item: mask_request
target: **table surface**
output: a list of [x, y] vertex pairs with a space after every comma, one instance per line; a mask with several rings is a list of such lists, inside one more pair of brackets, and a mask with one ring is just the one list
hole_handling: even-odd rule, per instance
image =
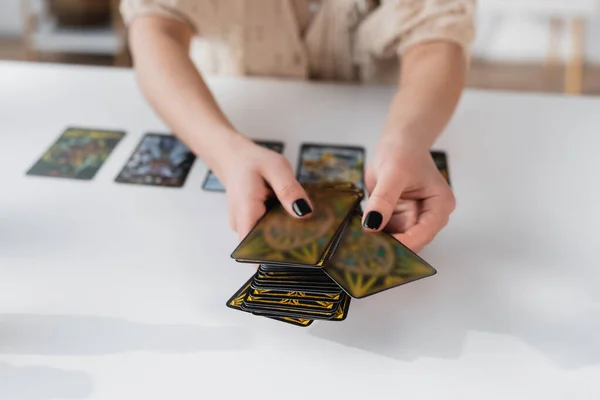
[[[458, 205], [449, 225], [421, 255], [439, 270], [436, 276], [353, 302], [346, 322], [317, 322], [305, 329], [227, 309], [224, 303], [253, 272], [250, 266], [237, 264], [229, 258], [237, 237], [228, 228], [224, 195], [200, 189], [207, 167], [197, 160], [182, 190], [117, 184], [113, 180], [145, 132], [169, 132], [142, 99], [130, 70], [0, 63], [0, 326], [0, 398], [12, 400], [83, 399], [117, 400], [126, 399], [273, 398], [372, 398], [395, 395], [413, 399], [600, 399], [600, 281], [598, 233], [600, 226], [600, 156], [600, 100], [474, 91], [465, 93], [457, 114], [435, 147], [448, 151], [451, 177]], [[295, 163], [302, 141], [365, 145], [369, 159], [394, 88], [352, 86], [257, 80], [213, 79], [209, 83], [226, 112], [240, 129], [255, 138], [284, 140], [286, 156]], [[91, 182], [25, 176], [25, 172], [67, 126], [123, 129], [128, 133]]]

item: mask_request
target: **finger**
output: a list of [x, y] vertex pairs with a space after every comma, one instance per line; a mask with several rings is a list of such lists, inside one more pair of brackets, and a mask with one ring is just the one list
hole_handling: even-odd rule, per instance
[[239, 208], [236, 216], [237, 224], [237, 230], [239, 237], [240, 241], [244, 239], [252, 229], [255, 225], [258, 220], [263, 216], [266, 211], [266, 208], [263, 201], [258, 200], [257, 202], [256, 200], [249, 203], [244, 204], [243, 208]]
[[235, 213], [235, 208], [234, 204], [230, 201], [228, 201], [228, 209], [229, 225], [232, 230], [236, 232], [238, 231], [237, 227], [237, 223]]
[[275, 165], [264, 166], [262, 172], [264, 177], [283, 206], [290, 215], [298, 217], [304, 217], [312, 213], [313, 209], [309, 198], [304, 189], [297, 181], [291, 167], [285, 158], [281, 157]]
[[365, 175], [365, 186], [367, 190], [367, 191], [370, 195], [372, 193], [376, 183], [376, 179], [372, 168], [371, 167], [367, 167]]
[[256, 223], [266, 211], [264, 201], [268, 193], [268, 191], [262, 178], [259, 174], [251, 174], [242, 178], [227, 191], [228, 204], [228, 208], [230, 223], [241, 239], [247, 235]]
[[406, 200], [400, 199], [394, 210], [393, 214], [388, 223], [385, 227], [385, 231], [391, 233], [403, 233], [409, 230], [412, 226], [416, 224], [418, 220], [419, 210], [419, 203], [415, 200]]
[[377, 231], [382, 229], [389, 221], [400, 196], [404, 190], [406, 184], [404, 178], [396, 173], [389, 173], [382, 173], [378, 178], [373, 191], [366, 205], [363, 220], [363, 227], [370, 230]]
[[449, 217], [455, 206], [454, 198], [450, 192], [450, 195], [439, 195], [428, 198], [423, 201], [423, 207], [416, 224], [402, 234], [393, 235], [400, 241], [415, 252], [421, 251], [424, 247], [432, 241], [440, 230], [448, 223]]

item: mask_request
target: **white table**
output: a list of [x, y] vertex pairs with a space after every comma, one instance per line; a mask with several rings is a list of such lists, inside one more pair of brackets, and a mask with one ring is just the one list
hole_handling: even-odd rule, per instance
[[[458, 207], [447, 229], [421, 254], [440, 271], [437, 276], [352, 303], [346, 322], [317, 322], [307, 330], [225, 308], [225, 301], [253, 272], [228, 258], [237, 241], [227, 225], [224, 195], [200, 190], [207, 167], [197, 160], [183, 190], [114, 184], [114, 178], [145, 131], [167, 131], [140, 96], [131, 72], [126, 70], [1, 63], [0, 74], [0, 399], [13, 400], [79, 399], [109, 400], [152, 399], [282, 398], [291, 399], [323, 398], [491, 399], [600, 399], [600, 206], [600, 156], [600, 100], [472, 91], [465, 94], [456, 116], [436, 147], [447, 151]], [[217, 79], [209, 81], [223, 107], [240, 129], [257, 138], [284, 140], [286, 155], [295, 162], [301, 141], [334, 142], [365, 145], [370, 156], [394, 88], [290, 83], [262, 80]], [[23, 174], [67, 125], [123, 129], [129, 132], [93, 180], [88, 182], [28, 177]]]

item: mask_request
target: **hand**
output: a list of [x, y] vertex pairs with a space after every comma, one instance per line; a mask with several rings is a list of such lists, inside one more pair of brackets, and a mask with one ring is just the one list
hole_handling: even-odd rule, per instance
[[265, 201], [274, 193], [288, 213], [295, 217], [305, 217], [312, 213], [312, 205], [304, 189], [296, 180], [293, 169], [286, 158], [282, 155], [244, 139], [241, 143], [237, 144], [228, 157], [224, 157], [224, 163], [217, 176], [222, 175], [226, 191], [230, 227], [238, 233], [241, 240], [247, 235], [266, 211]]
[[416, 253], [424, 248], [448, 222], [449, 216], [455, 207], [455, 198], [447, 183], [437, 169], [428, 149], [399, 143], [399, 141], [384, 137], [377, 147], [372, 165], [367, 169], [365, 182], [370, 195], [363, 218], [363, 225], [366, 229], [379, 230], [384, 229]]

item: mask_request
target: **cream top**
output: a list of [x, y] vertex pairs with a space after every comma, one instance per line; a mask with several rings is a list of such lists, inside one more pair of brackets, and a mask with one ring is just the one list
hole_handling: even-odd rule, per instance
[[473, 40], [475, 0], [121, 0], [121, 11], [127, 24], [139, 15], [158, 14], [185, 22], [194, 30], [198, 39], [194, 47], [193, 56], [202, 72], [212, 74], [254, 75], [342, 80], [383, 81], [396, 76], [399, 56], [417, 44], [433, 41], [449, 41], [466, 48]]

